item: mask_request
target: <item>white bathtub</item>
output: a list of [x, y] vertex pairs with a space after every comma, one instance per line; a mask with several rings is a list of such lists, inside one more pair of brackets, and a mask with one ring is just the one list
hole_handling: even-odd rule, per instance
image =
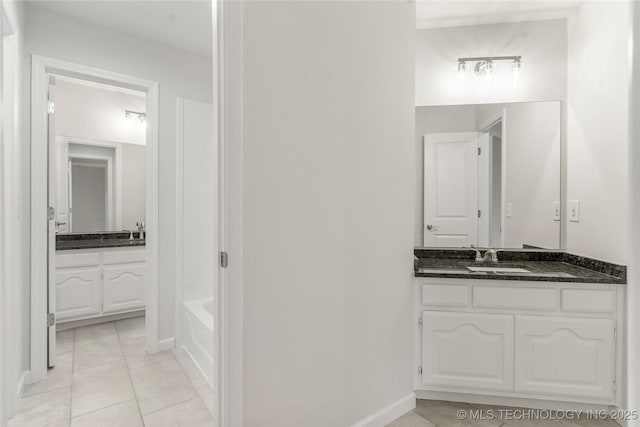
[[211, 385], [213, 384], [214, 358], [214, 330], [213, 299], [204, 299], [184, 302], [184, 306], [182, 324], [182, 345], [183, 349], [191, 358], [203, 373]]

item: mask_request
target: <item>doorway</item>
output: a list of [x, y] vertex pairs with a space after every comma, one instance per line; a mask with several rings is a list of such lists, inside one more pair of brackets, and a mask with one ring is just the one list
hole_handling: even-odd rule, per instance
[[[31, 296], [31, 383], [44, 379], [48, 367], [55, 365], [56, 314], [60, 320], [76, 319], [80, 322], [95, 321], [101, 315], [121, 314], [143, 301], [145, 310], [145, 347], [150, 354], [158, 351], [157, 227], [158, 207], [158, 129], [158, 83], [81, 65], [33, 55], [32, 60], [32, 212], [49, 212], [46, 216], [32, 215]], [[141, 95], [144, 112], [135, 110], [138, 125], [143, 126], [142, 135], [145, 146], [141, 168], [139, 159], [133, 170], [143, 172], [143, 197], [133, 197], [132, 205], [136, 205], [138, 221], [125, 219], [127, 210], [120, 201], [123, 197], [122, 176], [126, 168], [122, 154], [116, 152], [127, 150], [122, 141], [106, 141], [91, 137], [56, 133], [56, 79], [67, 82], [77, 80], [94, 89], [107, 87], [124, 93]], [[64, 286], [60, 287], [61, 295], [56, 299], [56, 231], [113, 233], [118, 231], [138, 239], [144, 234], [145, 244], [142, 259], [126, 260], [129, 272], [116, 271], [121, 265], [112, 263], [107, 267], [104, 253], [96, 251], [96, 256], [84, 254], [84, 258], [94, 256], [90, 266], [73, 264], [61, 265], [75, 272], [68, 277], [63, 274]], [[118, 117], [125, 123], [129, 120], [133, 109], [123, 108]], [[100, 286], [109, 280], [113, 282], [110, 292], [101, 292]], [[67, 297], [75, 298], [62, 310], [59, 303]], [[144, 265], [144, 285], [140, 287], [140, 265]], [[139, 235], [133, 236], [136, 221], [141, 225]], [[105, 123], [110, 119], [107, 113], [99, 119]], [[81, 106], [74, 114], [81, 116], [84, 112]], [[55, 168], [61, 159], [67, 166]], [[84, 293], [76, 291], [82, 282]], [[140, 290], [131, 293], [137, 283]], [[89, 274], [93, 279], [89, 279], [81, 274]]]

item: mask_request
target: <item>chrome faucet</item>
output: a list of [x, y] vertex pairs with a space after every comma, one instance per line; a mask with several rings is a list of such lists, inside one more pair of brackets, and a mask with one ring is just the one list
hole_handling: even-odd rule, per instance
[[490, 248], [486, 249], [484, 256], [480, 253], [480, 248], [474, 245], [470, 245], [470, 248], [476, 252], [475, 261], [478, 262], [498, 262], [497, 250]]

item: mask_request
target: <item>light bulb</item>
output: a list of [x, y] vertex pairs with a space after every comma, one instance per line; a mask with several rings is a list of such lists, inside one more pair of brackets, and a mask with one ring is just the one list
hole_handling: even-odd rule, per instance
[[459, 61], [458, 64], [458, 72], [460, 73], [464, 73], [466, 70], [466, 63], [463, 61]]

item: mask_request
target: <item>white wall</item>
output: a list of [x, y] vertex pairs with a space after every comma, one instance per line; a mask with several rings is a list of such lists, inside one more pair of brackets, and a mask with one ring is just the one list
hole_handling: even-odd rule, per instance
[[280, 2], [263, 1], [245, 3], [243, 29], [244, 152], [243, 159], [244, 371], [244, 426], [348, 426], [409, 395], [413, 389], [414, 370], [413, 297], [412, 272], [414, 155], [414, 75], [415, 5], [409, 2]]
[[[416, 106], [435, 105], [479, 104], [491, 102], [513, 102], [537, 100], [564, 100], [566, 95], [566, 72], [567, 38], [565, 20], [542, 21], [417, 30], [416, 59]], [[496, 62], [492, 84], [474, 76], [472, 71], [468, 70], [465, 78], [461, 81], [457, 72], [457, 59], [461, 57], [494, 56], [508, 56], [521, 55], [523, 67], [518, 79], [514, 82], [509, 62]]]
[[567, 249], [571, 252], [623, 264], [627, 263], [627, 165], [628, 143], [629, 13], [628, 2], [585, 2], [575, 15], [571, 16], [568, 21], [569, 56], [568, 61], [568, 131], [567, 200], [580, 200], [580, 223], [569, 222], [567, 232]]
[[5, 205], [3, 206], [4, 230], [3, 240], [5, 255], [1, 281], [4, 288], [4, 306], [6, 310], [0, 320], [4, 325], [7, 342], [3, 342], [6, 351], [3, 355], [3, 373], [7, 374], [2, 379], [2, 417], [12, 416], [17, 385], [22, 373], [28, 370], [29, 362], [29, 298], [29, 268], [28, 247], [24, 243], [29, 241], [29, 220], [28, 211], [23, 203], [28, 203], [29, 198], [25, 181], [28, 172], [24, 166], [28, 164], [29, 149], [22, 132], [23, 112], [23, 69], [24, 18], [23, 3], [3, 0], [2, 5], [8, 19], [12, 34], [3, 38], [2, 56], [2, 136], [4, 147], [4, 158], [2, 182], [4, 186]]
[[422, 247], [424, 240], [424, 147], [423, 140], [426, 133], [464, 132], [477, 130], [474, 105], [462, 105], [460, 106], [425, 107], [415, 107], [415, 189], [414, 246]]
[[37, 54], [157, 81], [160, 85], [159, 124], [159, 270], [159, 339], [173, 338], [174, 328], [175, 228], [175, 113], [176, 97], [181, 96], [211, 102], [212, 84], [212, 68], [211, 59], [182, 51], [137, 37], [114, 31], [28, 4], [26, 19], [27, 26], [26, 54]]
[[75, 84], [59, 79], [56, 83], [56, 134], [64, 136], [69, 136], [132, 144], [145, 145], [146, 141], [146, 128], [134, 117], [128, 119], [124, 116], [125, 110], [145, 112], [145, 94], [124, 93], [117, 91]]

